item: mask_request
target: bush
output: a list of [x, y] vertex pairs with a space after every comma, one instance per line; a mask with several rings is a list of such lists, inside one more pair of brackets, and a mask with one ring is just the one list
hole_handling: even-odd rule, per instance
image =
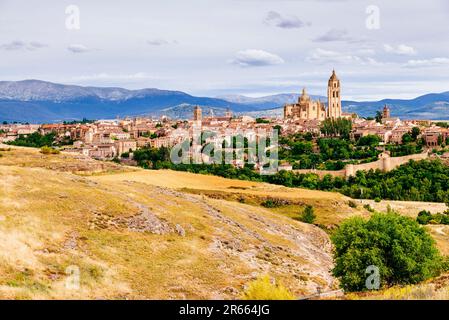
[[248, 300], [291, 300], [295, 299], [292, 293], [281, 284], [271, 284], [269, 276], [265, 275], [249, 283], [248, 287], [243, 294], [243, 299]]
[[370, 212], [372, 212], [372, 213], [376, 211], [368, 204], [365, 204], [363, 207]]
[[419, 213], [416, 219], [416, 220], [419, 224], [424, 225], [428, 224], [432, 219], [432, 214], [428, 211], [424, 210], [420, 212]]
[[353, 208], [357, 208], [357, 203], [351, 200], [348, 202], [349, 207]]
[[412, 219], [393, 213], [382, 214], [376, 213], [368, 221], [358, 217], [352, 218], [343, 223], [331, 238], [334, 245], [334, 256], [335, 266], [332, 274], [339, 279], [341, 287], [346, 291], [361, 291], [366, 290], [366, 283], [368, 276], [367, 267], [375, 266], [379, 269], [380, 287], [385, 287], [393, 285], [413, 284], [437, 275], [441, 270], [441, 257], [435, 246], [434, 240], [430, 236], [425, 229]]
[[380, 203], [381, 202], [381, 198], [377, 197], [373, 200], [377, 203]]
[[282, 199], [273, 198], [269, 198], [261, 203], [262, 206], [268, 208], [274, 208], [279, 207], [290, 204], [290, 202]]
[[40, 147], [49, 146], [53, 145], [56, 135], [55, 133], [49, 133], [45, 135], [42, 135], [38, 132], [34, 132], [34, 133], [26, 135], [20, 135], [17, 139], [13, 141], [7, 142], [7, 144], [19, 146], [32, 147], [38, 148]]
[[416, 221], [420, 224], [424, 225], [431, 224], [438, 224], [449, 225], [449, 217], [446, 213], [442, 213], [432, 214], [428, 211], [422, 210], [424, 211], [419, 212], [418, 217], [417, 215]]
[[46, 146], [44, 146], [42, 147], [40, 152], [43, 154], [59, 154], [60, 152], [60, 151], [54, 148]]
[[299, 220], [306, 223], [313, 224], [315, 220], [316, 216], [314, 212], [314, 208], [312, 206], [308, 205], [304, 208]]

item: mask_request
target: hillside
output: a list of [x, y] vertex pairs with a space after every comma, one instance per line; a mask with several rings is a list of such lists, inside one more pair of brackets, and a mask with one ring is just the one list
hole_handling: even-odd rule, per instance
[[[337, 193], [288, 188], [274, 185], [166, 170], [152, 171], [118, 165], [63, 153], [56, 155], [44, 155], [35, 149], [17, 147], [7, 150], [0, 146], [0, 178], [3, 183], [0, 192], [0, 298], [13, 299], [233, 299], [239, 298], [246, 284], [260, 275], [267, 274], [279, 280], [298, 297], [316, 292], [318, 286], [325, 291], [337, 288], [339, 283], [329, 274], [332, 267], [331, 244], [327, 233], [346, 218], [357, 215], [368, 217], [370, 213], [357, 200], [357, 208], [351, 208], [348, 203], [351, 199]], [[444, 226], [427, 226], [443, 254], [449, 254], [448, 238], [449, 230]], [[295, 220], [305, 205], [313, 205], [321, 228]], [[413, 218], [421, 207], [408, 202], [381, 201], [378, 206], [392, 205]], [[67, 270], [74, 267], [79, 268], [81, 288], [77, 290], [66, 290]], [[268, 198], [281, 204], [276, 207], [267, 209], [262, 205]], [[419, 204], [426, 207], [434, 204]]]
[[[85, 160], [72, 158], [66, 166], [69, 155], [45, 156], [32, 149], [15, 149], [1, 152], [0, 177], [3, 183], [0, 191], [0, 298], [37, 298], [134, 299], [140, 298], [181, 299], [231, 299], [239, 297], [245, 284], [260, 274], [267, 273], [279, 279], [297, 295], [313, 292], [318, 285], [329, 290], [336, 285], [328, 272], [332, 265], [330, 241], [326, 233], [317, 227], [301, 223], [256, 206], [197, 195], [147, 182], [108, 178], [124, 175], [117, 166], [95, 169], [96, 173], [85, 171]], [[80, 270], [81, 290], [66, 290], [66, 268], [76, 265]], [[144, 170], [136, 170], [134, 175], [145, 174]], [[74, 165], [78, 160], [81, 165], [81, 170]], [[71, 173], [82, 172], [83, 176]]]

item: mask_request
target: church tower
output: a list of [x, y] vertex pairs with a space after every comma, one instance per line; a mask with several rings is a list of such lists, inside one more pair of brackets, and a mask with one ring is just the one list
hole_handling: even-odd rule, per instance
[[327, 117], [335, 119], [342, 116], [341, 100], [340, 89], [341, 89], [340, 85], [340, 81], [336, 75], [335, 70], [333, 70], [332, 74], [328, 82], [328, 102]]
[[383, 119], [387, 119], [391, 118], [391, 112], [389, 107], [385, 104], [385, 105], [382, 112], [382, 117]]
[[196, 121], [201, 121], [202, 119], [202, 111], [200, 107], [198, 106], [197, 105], [194, 109], [193, 116], [193, 120]]

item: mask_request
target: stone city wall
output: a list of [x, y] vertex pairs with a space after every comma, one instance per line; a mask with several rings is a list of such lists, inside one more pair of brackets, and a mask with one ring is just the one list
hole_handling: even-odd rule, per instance
[[430, 156], [427, 151], [420, 154], [416, 154], [400, 157], [393, 157], [385, 156], [376, 161], [368, 163], [353, 165], [355, 164], [350, 164], [346, 165], [344, 169], [336, 171], [324, 170], [309, 169], [293, 170], [294, 172], [303, 174], [312, 173], [317, 174], [321, 178], [328, 174], [329, 174], [335, 177], [344, 177], [348, 178], [355, 175], [357, 171], [381, 170], [387, 172], [392, 170], [400, 166], [400, 165], [408, 163], [411, 160], [419, 161], [420, 160], [426, 159]]

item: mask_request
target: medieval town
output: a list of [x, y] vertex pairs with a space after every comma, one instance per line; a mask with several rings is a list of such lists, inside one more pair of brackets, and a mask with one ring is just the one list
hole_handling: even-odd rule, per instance
[[[341, 95], [341, 83], [334, 69], [329, 79], [327, 87], [327, 104], [311, 98], [304, 87], [296, 103], [283, 105], [283, 118], [256, 118], [246, 115], [234, 116], [229, 108], [223, 116], [203, 115], [200, 105], [195, 107], [192, 118], [187, 120], [171, 119], [165, 116], [155, 119], [151, 117], [141, 117], [55, 124], [0, 124], [0, 143], [9, 143], [23, 136], [38, 132], [42, 135], [54, 133], [58, 139], [71, 141], [71, 144], [62, 148], [64, 152], [74, 153], [100, 160], [120, 159], [125, 163], [132, 163], [132, 153], [140, 148], [170, 148], [183, 141], [186, 137], [175, 134], [177, 130], [183, 130], [191, 135], [194, 128], [201, 128], [202, 132], [209, 131], [215, 134], [207, 140], [220, 146], [224, 138], [244, 132], [270, 132], [275, 128], [279, 129], [281, 136], [310, 133], [315, 137], [326, 136], [319, 127], [324, 120], [346, 119], [352, 123], [350, 138], [357, 139], [371, 135], [378, 136], [381, 145], [391, 144], [402, 145], [404, 135], [412, 132], [415, 127], [419, 128], [419, 136], [425, 147], [425, 158], [431, 148], [436, 148], [449, 138], [449, 128], [438, 126], [430, 120], [404, 120], [391, 116], [390, 106], [386, 105], [380, 112], [380, 119], [360, 117], [356, 114], [342, 112]], [[294, 166], [283, 160], [277, 170], [292, 170]], [[243, 167], [243, 162], [234, 161], [234, 166]], [[440, 157], [449, 159], [449, 153], [445, 152]], [[389, 157], [388, 151], [382, 153], [379, 157]]]

